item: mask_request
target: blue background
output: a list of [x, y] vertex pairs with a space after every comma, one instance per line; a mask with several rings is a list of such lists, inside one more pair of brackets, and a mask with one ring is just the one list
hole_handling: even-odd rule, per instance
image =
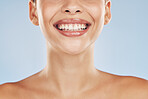
[[[141, 78], [148, 79], [148, 24], [147, 26], [148, 20], [148, 5], [147, 7], [148, 1], [146, 0], [112, 0], [112, 8], [111, 6], [112, 14], [112, 19], [109, 24], [105, 26], [100, 36], [97, 40], [95, 44], [95, 66], [99, 69], [111, 73], [119, 75], [125, 75], [141, 77]], [[35, 26], [30, 22], [29, 17], [28, 4], [28, 0], [3, 0], [0, 4], [0, 84], [8, 82], [13, 82], [18, 81], [27, 77], [43, 69], [46, 64], [46, 50], [45, 39], [38, 26]]]

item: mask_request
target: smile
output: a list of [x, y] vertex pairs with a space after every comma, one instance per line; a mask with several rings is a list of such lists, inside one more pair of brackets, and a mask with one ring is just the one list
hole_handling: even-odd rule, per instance
[[54, 26], [58, 32], [65, 36], [70, 37], [75, 37], [80, 36], [86, 33], [87, 33], [88, 30], [91, 25], [89, 22], [81, 19], [63, 19], [65, 20], [61, 20], [55, 23]]

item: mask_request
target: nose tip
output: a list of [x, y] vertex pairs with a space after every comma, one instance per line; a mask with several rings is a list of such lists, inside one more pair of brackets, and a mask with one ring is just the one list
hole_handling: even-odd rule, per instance
[[83, 12], [83, 9], [80, 2], [73, 0], [68, 0], [70, 1], [65, 2], [61, 9], [62, 11], [62, 13], [74, 15], [74, 14], [78, 14], [79, 12], [79, 14]]

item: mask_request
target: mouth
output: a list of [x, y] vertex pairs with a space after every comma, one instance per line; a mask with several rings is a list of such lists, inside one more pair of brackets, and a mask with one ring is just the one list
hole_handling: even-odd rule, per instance
[[65, 36], [70, 37], [75, 37], [80, 36], [86, 33], [87, 33], [87, 30], [88, 32], [90, 25], [91, 27], [91, 23], [85, 20], [81, 19], [62, 19], [64, 20], [60, 20], [57, 22], [53, 24], [55, 25], [53, 25], [59, 33]]

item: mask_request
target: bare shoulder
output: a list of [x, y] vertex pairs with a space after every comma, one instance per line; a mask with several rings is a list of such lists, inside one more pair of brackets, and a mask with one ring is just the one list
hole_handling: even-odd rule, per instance
[[122, 76], [108, 73], [104, 72], [102, 72], [104, 76], [102, 76], [108, 79], [107, 82], [109, 82], [108, 85], [112, 87], [109, 88], [111, 89], [110, 92], [111, 92], [117, 95], [115, 96], [119, 98], [117, 99], [148, 99], [148, 80], [136, 77], [130, 76]]
[[0, 85], [0, 99], [16, 99], [17, 96], [17, 99], [19, 99], [23, 96], [27, 97], [31, 98], [30, 97], [33, 93], [34, 90], [32, 89], [36, 83], [37, 82], [39, 81], [35, 80], [39, 77], [35, 76], [38, 74], [34, 74], [34, 75], [28, 77], [24, 79], [17, 82], [9, 83], [7, 83]]
[[10, 83], [7, 83], [0, 85], [0, 99], [23, 99], [25, 98], [22, 98], [22, 96], [26, 98], [25, 99], [27, 99], [31, 97], [29, 96], [31, 96], [33, 92], [32, 93], [31, 89], [28, 89], [31, 87], [27, 87], [29, 86], [22, 81], [18, 82]]
[[17, 96], [17, 92], [18, 88], [16, 84], [12, 83], [6, 83], [1, 85], [0, 86], [0, 95], [1, 99], [13, 99], [13, 97]]
[[118, 86], [119, 86], [121, 94], [121, 99], [148, 99], [148, 81], [144, 79], [136, 77], [128, 76], [121, 76], [119, 80]]

